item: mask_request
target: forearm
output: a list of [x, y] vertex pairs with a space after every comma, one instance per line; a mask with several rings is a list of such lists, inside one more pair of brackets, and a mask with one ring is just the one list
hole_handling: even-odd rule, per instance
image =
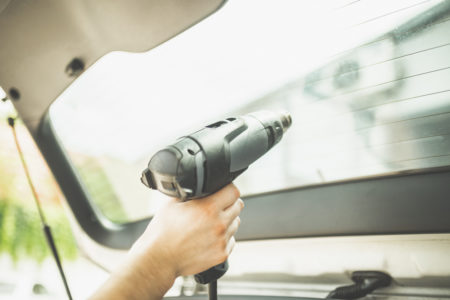
[[173, 284], [177, 276], [192, 275], [203, 271], [226, 260], [234, 245], [234, 235], [239, 225], [239, 214], [245, 204], [239, 198], [239, 192], [233, 185], [229, 185], [218, 192], [208, 197], [185, 202], [179, 202], [174, 199], [161, 208], [154, 217], [145, 231], [135, 243], [129, 253], [128, 258], [121, 269], [117, 270], [96, 294], [92, 296], [91, 300], [113, 299], [140, 300], [144, 299], [157, 300], [161, 299]]
[[141, 299], [157, 300], [162, 299], [164, 295], [173, 284], [177, 275], [170, 267], [172, 265], [164, 260], [164, 256], [157, 251], [162, 250], [154, 248], [144, 253], [131, 253], [121, 270], [117, 270], [108, 280], [89, 300], [109, 299], [116, 300], [122, 299], [133, 300], [143, 300]]

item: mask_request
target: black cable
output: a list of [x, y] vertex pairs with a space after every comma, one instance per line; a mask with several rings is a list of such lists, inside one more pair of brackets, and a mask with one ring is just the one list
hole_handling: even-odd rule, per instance
[[208, 284], [208, 290], [209, 300], [217, 300], [217, 281], [215, 280]]
[[25, 171], [26, 177], [32, 192], [33, 196], [38, 212], [41, 222], [43, 231], [50, 249], [57, 265], [58, 269], [66, 291], [69, 300], [73, 300], [71, 294], [62, 266], [60, 259], [52, 233], [50, 227], [47, 223], [36, 191], [32, 182], [28, 167], [27, 167], [22, 150], [18, 141], [17, 134], [15, 128], [15, 119], [9, 116], [8, 120], [8, 124], [11, 126], [15, 142], [23, 167]]
[[356, 271], [352, 273], [353, 285], [339, 287], [334, 290], [328, 294], [327, 299], [356, 299], [364, 297], [379, 288], [387, 287], [391, 284], [392, 280], [390, 275], [382, 272], [376, 271]]

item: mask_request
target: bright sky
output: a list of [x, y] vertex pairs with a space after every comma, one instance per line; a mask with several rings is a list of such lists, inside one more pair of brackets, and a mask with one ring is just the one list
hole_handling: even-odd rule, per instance
[[57, 130], [66, 146], [76, 151], [97, 155], [107, 155], [131, 162], [172, 141], [181, 135], [233, 110], [301, 76], [330, 59], [332, 55], [380, 35], [400, 22], [431, 5], [435, 5], [437, 1], [432, 1], [390, 16], [383, 17], [381, 22], [373, 21], [361, 31], [357, 25], [364, 20], [381, 16], [386, 13], [386, 6], [393, 12], [397, 6], [404, 8], [406, 2], [412, 5], [423, 1], [388, 0], [366, 1], [362, 0], [346, 9], [341, 7], [354, 1], [347, 0], [335, 1], [330, 0], [310, 1], [286, 0], [230, 0], [220, 11], [173, 39], [147, 53], [137, 54], [114, 52], [105, 56], [79, 78], [60, 98], [56, 104], [52, 106], [51, 115]]

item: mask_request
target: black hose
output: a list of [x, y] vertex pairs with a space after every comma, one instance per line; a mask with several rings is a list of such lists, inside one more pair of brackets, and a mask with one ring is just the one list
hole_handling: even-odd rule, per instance
[[392, 278], [387, 274], [382, 272], [376, 271], [357, 271], [352, 273], [352, 280], [356, 283], [348, 286], [339, 287], [334, 290], [330, 292], [327, 298], [338, 299], [355, 299], [363, 297], [374, 291], [375, 289], [388, 286], [392, 283]]

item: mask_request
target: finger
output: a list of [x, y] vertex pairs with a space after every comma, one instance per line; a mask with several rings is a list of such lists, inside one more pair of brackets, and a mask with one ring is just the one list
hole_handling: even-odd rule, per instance
[[206, 196], [207, 201], [214, 201], [216, 206], [220, 209], [222, 210], [232, 205], [233, 205], [237, 198], [241, 197], [240, 196], [239, 190], [233, 185], [235, 184], [229, 184], [217, 192], [207, 197]]
[[235, 241], [234, 235], [229, 241], [226, 248], [226, 252], [229, 256], [232, 251], [234, 247], [236, 242]]
[[239, 215], [242, 210], [244, 206], [244, 202], [240, 198], [236, 200], [234, 204], [227, 208], [223, 213], [223, 215], [225, 219], [226, 224], [228, 225]]
[[238, 217], [236, 217], [231, 223], [227, 230], [227, 232], [225, 233], [225, 237], [228, 241], [231, 237], [233, 237], [237, 231], [240, 224], [240, 218]]

